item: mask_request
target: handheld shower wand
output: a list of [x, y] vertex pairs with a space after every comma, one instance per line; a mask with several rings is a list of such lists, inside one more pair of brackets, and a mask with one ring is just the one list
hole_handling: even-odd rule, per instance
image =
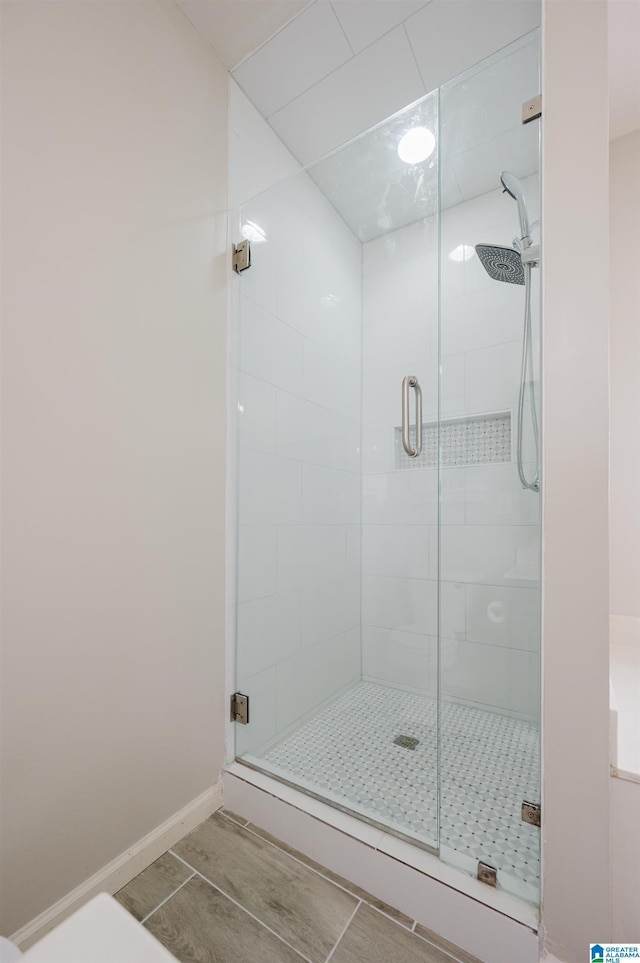
[[[517, 202], [521, 238], [514, 238], [513, 249], [494, 245], [476, 244], [476, 251], [486, 271], [493, 279], [525, 285], [525, 297], [523, 341], [518, 408], [518, 427], [517, 460], [518, 473], [522, 487], [535, 492], [539, 491], [539, 437], [534, 380], [531, 308], [531, 270], [540, 262], [540, 245], [533, 245], [523, 185], [514, 175], [504, 170], [500, 176], [503, 189]], [[525, 397], [527, 381], [529, 390], [532, 429], [535, 452], [535, 471], [532, 479], [527, 478], [523, 462], [523, 438]]]
[[531, 247], [532, 242], [523, 186], [519, 180], [514, 175], [507, 171], [503, 171], [500, 176], [501, 183], [504, 189], [517, 203], [521, 235], [520, 240], [523, 248]]
[[504, 191], [510, 195], [517, 203], [520, 226], [520, 239], [514, 238], [514, 247], [520, 255], [523, 265], [530, 264], [535, 267], [540, 261], [540, 246], [532, 243], [531, 233], [523, 185], [514, 175], [507, 171], [502, 171], [500, 178]]
[[[539, 262], [539, 248], [533, 247], [523, 185], [514, 175], [507, 171], [503, 171], [500, 176], [503, 188], [517, 203], [520, 226], [520, 254], [525, 273], [525, 302], [523, 344], [518, 411], [518, 472], [523, 488], [539, 492], [539, 441], [532, 358], [533, 350], [532, 344], [531, 303], [531, 268]], [[531, 416], [535, 450], [536, 466], [533, 480], [528, 480], [525, 474], [523, 462], [523, 442], [525, 387], [527, 380], [529, 381]]]

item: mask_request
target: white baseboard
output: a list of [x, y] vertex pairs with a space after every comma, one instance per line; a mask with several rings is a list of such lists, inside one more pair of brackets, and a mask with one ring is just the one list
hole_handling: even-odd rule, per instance
[[94, 896], [101, 892], [113, 895], [166, 851], [222, 805], [222, 780], [197, 797], [61, 899], [13, 934], [10, 939], [24, 951]]

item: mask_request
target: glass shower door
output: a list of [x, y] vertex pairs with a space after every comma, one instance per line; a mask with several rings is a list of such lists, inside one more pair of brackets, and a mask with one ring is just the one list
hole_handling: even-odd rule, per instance
[[[521, 104], [539, 91], [539, 35], [533, 32], [318, 162], [243, 205], [240, 229], [252, 241], [252, 266], [239, 278], [238, 451], [237, 689], [250, 698], [249, 725], [236, 725], [236, 758], [391, 833], [441, 854], [441, 859], [534, 903], [539, 899], [539, 829], [532, 824], [539, 810], [540, 506], [536, 436], [539, 432], [539, 162], [537, 121], [521, 126]], [[528, 349], [521, 391], [523, 342]]]
[[[534, 432], [539, 424], [539, 238], [539, 122], [521, 125], [521, 105], [539, 92], [539, 37], [536, 31], [441, 88], [440, 125], [442, 187], [441, 251], [440, 514], [439, 582], [440, 604], [440, 738], [441, 742], [440, 859], [532, 902], [539, 900], [539, 828], [522, 818], [534, 819], [540, 802], [539, 748], [540, 584], [540, 496], [536, 480], [539, 463]], [[523, 339], [529, 343], [520, 433], [519, 410]], [[532, 299], [530, 340], [524, 337], [528, 286]], [[501, 172], [508, 187], [521, 197], [520, 208], [501, 183]], [[531, 487], [523, 488], [519, 472]], [[514, 236], [522, 254], [513, 249]]]
[[[237, 688], [250, 700], [250, 724], [236, 727], [236, 758], [384, 829], [437, 850], [437, 541], [430, 543], [438, 518], [437, 427], [438, 198], [437, 93], [432, 94], [242, 207], [241, 231], [252, 240], [252, 267], [240, 276], [239, 354], [237, 364], [239, 455], [238, 535]], [[403, 379], [416, 377], [404, 414], [406, 447], [415, 452], [418, 387], [422, 393], [422, 451], [414, 457], [403, 448]]]

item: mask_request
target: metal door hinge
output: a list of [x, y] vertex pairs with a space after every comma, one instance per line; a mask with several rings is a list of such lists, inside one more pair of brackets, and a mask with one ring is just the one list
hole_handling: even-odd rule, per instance
[[542, 95], [539, 94], [522, 104], [522, 124], [528, 123], [540, 117], [542, 113]]
[[523, 822], [539, 827], [541, 826], [541, 808], [539, 804], [523, 801], [521, 813]]
[[478, 865], [477, 876], [478, 880], [497, 888], [497, 872], [496, 868], [479, 860]]
[[251, 265], [251, 261], [250, 244], [248, 240], [245, 240], [237, 245], [233, 244], [232, 265], [233, 269], [236, 273], [240, 273], [248, 269]]
[[238, 692], [231, 695], [230, 706], [230, 717], [232, 722], [237, 722], [246, 726], [249, 722], [249, 697]]

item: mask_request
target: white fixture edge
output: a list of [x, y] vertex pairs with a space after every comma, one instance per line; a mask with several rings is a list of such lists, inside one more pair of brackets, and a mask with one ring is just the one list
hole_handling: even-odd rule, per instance
[[60, 960], [66, 963], [137, 963], [175, 963], [175, 957], [121, 905], [109, 895], [102, 893], [94, 897], [18, 959], [18, 963], [53, 963]]
[[63, 897], [13, 934], [9, 939], [24, 950], [41, 938], [98, 893], [104, 892], [113, 895], [222, 805], [222, 782], [220, 778], [217, 783], [191, 801]]

